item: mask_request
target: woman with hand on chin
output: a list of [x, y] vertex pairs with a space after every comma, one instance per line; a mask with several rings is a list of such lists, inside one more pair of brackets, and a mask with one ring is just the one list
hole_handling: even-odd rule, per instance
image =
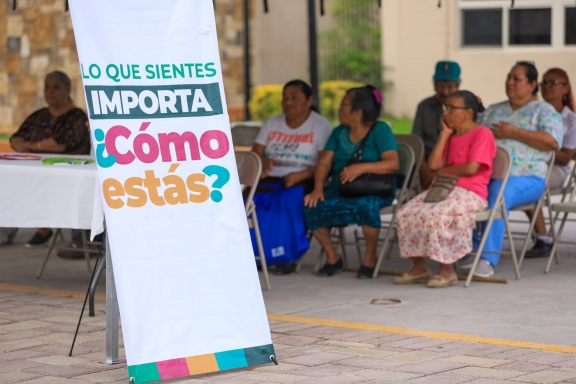
[[[476, 124], [478, 113], [484, 110], [477, 97], [469, 91], [457, 91], [449, 96], [446, 102], [441, 131], [437, 142], [428, 160], [428, 165], [435, 175], [446, 174], [460, 176], [454, 188], [444, 200], [433, 203], [423, 202], [429, 191], [424, 191], [399, 209], [397, 213], [397, 223], [400, 251], [402, 258], [411, 258], [413, 265], [410, 270], [394, 280], [395, 284], [427, 283], [428, 287], [441, 288], [457, 284], [457, 275], [452, 264], [472, 251], [472, 231], [476, 212], [487, 207], [488, 185], [490, 181], [496, 149], [494, 137], [488, 128]], [[437, 275], [432, 276], [426, 265], [424, 255], [442, 264]]]
[[[298, 212], [294, 212], [294, 208], [286, 202], [284, 206], [292, 211], [292, 221], [300, 221], [303, 225], [297, 226], [293, 223], [293, 228], [301, 228], [305, 231], [303, 213], [301, 203], [303, 196], [313, 188], [313, 177], [315, 168], [319, 155], [332, 131], [330, 123], [316, 111], [312, 94], [312, 88], [302, 80], [292, 80], [284, 85], [282, 97], [282, 107], [283, 113], [272, 117], [264, 123], [255, 141], [252, 151], [259, 155], [262, 161], [262, 177], [257, 192], [262, 193], [271, 192], [266, 186], [275, 186], [280, 184], [287, 188], [303, 187], [303, 191], [298, 203]], [[289, 274], [295, 270], [295, 262], [277, 264], [274, 273], [280, 275]], [[280, 246], [270, 244], [270, 240], [263, 236], [262, 240], [266, 252], [271, 248]], [[257, 214], [260, 221], [267, 212], [257, 205]], [[302, 255], [293, 255], [293, 259]], [[300, 237], [306, 237], [303, 232]]]
[[[555, 150], [561, 148], [563, 132], [562, 117], [549, 103], [535, 99], [538, 92], [538, 72], [533, 62], [519, 61], [511, 69], [505, 82], [505, 88], [508, 100], [490, 106], [480, 117], [478, 123], [491, 129], [496, 139], [497, 146], [504, 148], [510, 153], [512, 161], [511, 173], [504, 191], [504, 198], [507, 209], [511, 209], [526, 204], [536, 203], [542, 196], [546, 183], [545, 179], [548, 168], [547, 163]], [[491, 277], [500, 258], [500, 253], [487, 253], [489, 252], [501, 252], [505, 229], [504, 221], [500, 219], [493, 222], [482, 254], [474, 275], [481, 277]], [[489, 207], [493, 206], [502, 180], [492, 180], [489, 186]], [[461, 269], [471, 269], [474, 259], [471, 255], [458, 262]], [[478, 236], [474, 236], [474, 248], [476, 249], [480, 242]]]
[[[67, 75], [59, 71], [53, 71], [45, 76], [44, 98], [49, 107], [39, 109], [27, 118], [22, 124], [16, 133], [11, 136], [10, 141], [11, 147], [17, 152], [31, 153], [78, 154], [90, 154], [90, 137], [87, 116], [81, 109], [75, 107], [70, 97], [71, 83]], [[53, 234], [50, 228], [38, 228], [32, 238], [25, 244], [26, 248], [45, 244]]]

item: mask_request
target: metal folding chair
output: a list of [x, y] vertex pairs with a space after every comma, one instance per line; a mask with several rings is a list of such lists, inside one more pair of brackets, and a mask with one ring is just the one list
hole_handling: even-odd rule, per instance
[[[519, 260], [519, 268], [521, 267], [532, 236], [538, 213], [540, 210], [543, 204], [545, 204], [548, 210], [549, 217], [552, 217], [551, 212], [551, 192], [548, 186], [548, 182], [554, 162], [555, 156], [553, 151], [551, 157], [548, 162], [548, 170], [545, 177], [546, 185], [545, 189], [540, 199], [535, 203], [519, 206], [510, 210], [513, 211], [523, 211], [533, 210], [534, 214], [529, 223], [529, 227], [527, 232], [522, 234], [524, 237], [524, 241]], [[554, 225], [550, 225], [550, 229], [549, 232], [554, 240], [555, 237], [555, 230]], [[510, 243], [511, 249], [515, 244]]]
[[495, 219], [503, 219], [505, 223], [505, 227], [507, 238], [510, 244], [510, 252], [502, 251], [497, 253], [504, 254], [511, 254], [515, 269], [516, 279], [520, 279], [520, 275], [518, 262], [513, 242], [513, 239], [504, 199], [504, 190], [508, 181], [510, 174], [512, 162], [509, 154], [504, 148], [497, 148], [496, 157], [494, 161], [493, 172], [491, 178], [502, 180], [501, 186], [499, 190], [493, 207], [476, 213], [475, 223], [486, 222], [486, 226], [482, 232], [482, 237], [478, 249], [470, 254], [476, 256], [467, 278], [465, 285], [467, 288], [470, 284], [487, 240], [487, 236]]
[[240, 124], [235, 126], [231, 129], [232, 141], [234, 146], [239, 147], [252, 147], [261, 128], [259, 125], [248, 125]]
[[258, 224], [256, 212], [256, 207], [253, 198], [259, 182], [262, 170], [262, 165], [260, 157], [256, 154], [252, 152], [235, 152], [236, 160], [240, 183], [250, 190], [245, 203], [245, 210], [249, 227], [254, 229], [255, 236], [258, 250], [258, 255], [254, 258], [260, 261], [267, 291], [271, 291], [271, 287], [260, 231]]

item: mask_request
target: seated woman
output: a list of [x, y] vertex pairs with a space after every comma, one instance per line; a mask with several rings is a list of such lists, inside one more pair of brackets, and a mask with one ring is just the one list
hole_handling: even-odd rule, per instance
[[[401, 257], [412, 259], [413, 265], [410, 271], [394, 279], [395, 284], [427, 283], [429, 287], [446, 287], [457, 284], [457, 275], [452, 264], [472, 251], [472, 231], [476, 212], [487, 207], [488, 186], [493, 167], [493, 161], [496, 154], [496, 147], [494, 137], [488, 128], [476, 124], [478, 113], [484, 110], [474, 94], [468, 91], [457, 91], [448, 97], [442, 121], [442, 129], [437, 142], [428, 160], [428, 165], [435, 174], [449, 174], [459, 176], [457, 183], [445, 200], [434, 203], [423, 202], [429, 191], [424, 191], [399, 209], [396, 216]], [[441, 263], [438, 274], [432, 276], [425, 263], [424, 256]]]
[[[90, 138], [86, 114], [80, 109], [75, 107], [70, 97], [71, 83], [67, 75], [59, 71], [55, 71], [46, 75], [45, 79], [44, 96], [48, 107], [40, 109], [29, 116], [15, 133], [11, 136], [10, 141], [11, 146], [15, 151], [28, 153], [32, 152], [41, 153], [68, 154], [90, 154]], [[47, 242], [53, 234], [49, 228], [39, 228], [25, 247], [39, 246]]]
[[[317, 112], [312, 95], [312, 88], [302, 80], [292, 80], [284, 85], [282, 100], [283, 113], [272, 117], [264, 123], [255, 141], [252, 151], [259, 155], [263, 165], [261, 186], [273, 184], [280, 182], [287, 188], [298, 186], [304, 186], [304, 193], [308, 193], [312, 189], [314, 171], [319, 155], [332, 131], [330, 123]], [[296, 265], [292, 262], [277, 264], [275, 274], [290, 274]], [[299, 213], [295, 215], [303, 220], [303, 211], [298, 204]], [[261, 187], [257, 192], [265, 192], [265, 188]], [[267, 238], [262, 239], [266, 249]], [[303, 236], [305, 236], [305, 228], [302, 224]], [[259, 211], [259, 220], [263, 221]]]
[[[371, 278], [376, 261], [376, 251], [380, 227], [380, 209], [391, 204], [394, 199], [377, 196], [365, 196], [353, 198], [345, 198], [340, 195], [338, 189], [340, 182], [345, 183], [351, 182], [365, 173], [382, 174], [391, 174], [399, 169], [398, 147], [389, 125], [376, 120], [380, 117], [382, 98], [380, 92], [371, 86], [349, 89], [340, 105], [339, 114], [340, 126], [334, 129], [320, 157], [314, 177], [314, 190], [305, 197], [305, 216], [308, 227], [321, 244], [326, 254], [327, 260], [324, 266], [317, 272], [318, 276], [332, 276], [343, 267], [343, 261], [338, 255], [330, 237], [330, 227], [354, 224], [361, 225], [366, 241], [366, 251], [363, 263], [357, 275], [358, 278]], [[362, 163], [348, 165], [349, 160], [353, 158], [365, 137], [366, 139], [361, 159]], [[332, 169], [333, 179], [325, 189], [323, 185]]]
[[[491, 129], [496, 139], [496, 144], [509, 152], [512, 160], [511, 173], [504, 191], [504, 200], [508, 209], [512, 209], [521, 205], [535, 203], [540, 199], [545, 188], [545, 178], [548, 168], [547, 164], [553, 151], [561, 147], [563, 130], [561, 116], [550, 104], [536, 99], [538, 91], [538, 72], [533, 62], [519, 61], [512, 67], [504, 84], [508, 100], [490, 106], [480, 117], [478, 123]], [[504, 220], [500, 219], [494, 221], [488, 234], [483, 253], [475, 271], [474, 276], [491, 277], [500, 258], [500, 253], [487, 253], [501, 251], [505, 230]], [[489, 186], [489, 207], [493, 206], [502, 180], [492, 180]], [[475, 259], [469, 255], [457, 264], [463, 269], [470, 269]], [[476, 234], [473, 239], [475, 250], [480, 241]]]
[[[551, 172], [548, 182], [548, 186], [552, 189], [564, 186], [571, 172], [571, 168], [570, 163], [576, 151], [576, 115], [575, 111], [574, 100], [568, 75], [565, 71], [559, 68], [552, 68], [544, 74], [541, 84], [540, 82], [542, 95], [545, 101], [552, 105], [557, 112], [561, 113], [563, 124], [563, 134], [562, 147], [555, 153], [555, 164]], [[531, 250], [527, 251], [525, 257], [529, 258], [548, 257], [552, 247], [552, 238], [547, 236], [544, 218], [541, 210], [539, 210], [534, 229], [537, 236], [536, 242]], [[531, 219], [534, 211], [528, 211], [528, 214]]]

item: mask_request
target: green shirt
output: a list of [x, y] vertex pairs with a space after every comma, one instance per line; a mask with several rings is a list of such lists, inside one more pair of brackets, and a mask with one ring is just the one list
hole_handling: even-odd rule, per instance
[[[334, 129], [325, 146], [325, 150], [334, 152], [333, 163], [333, 176], [334, 174], [333, 184], [338, 186], [339, 175], [348, 162], [354, 155], [358, 149], [362, 139], [355, 144], [350, 140], [349, 127], [341, 125]], [[363, 151], [361, 160], [365, 162], [376, 162], [381, 161], [380, 155], [384, 152], [391, 150], [398, 150], [398, 146], [394, 136], [389, 126], [383, 122], [377, 121], [375, 126], [369, 134]]]

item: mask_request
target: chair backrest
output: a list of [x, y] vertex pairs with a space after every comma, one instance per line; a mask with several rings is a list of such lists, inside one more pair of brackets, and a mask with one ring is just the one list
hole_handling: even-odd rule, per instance
[[402, 135], [395, 135], [396, 140], [400, 145], [400, 143], [408, 145], [412, 149], [414, 157], [414, 170], [411, 175], [411, 179], [410, 183], [408, 187], [410, 191], [414, 191], [416, 195], [421, 189], [419, 174], [420, 165], [424, 157], [425, 150], [425, 146], [422, 140], [419, 136], [412, 134], [404, 134]]
[[235, 154], [239, 178], [240, 183], [247, 188], [251, 188], [246, 200], [245, 208], [247, 212], [249, 209], [261, 175], [262, 167], [261, 159], [256, 153], [243, 151], [241, 152], [236, 151]]
[[410, 145], [403, 143], [399, 143], [398, 148], [398, 153], [400, 166], [399, 169], [396, 173], [404, 176], [404, 180], [401, 189], [397, 195], [399, 204], [403, 204], [408, 197], [408, 193], [409, 185], [411, 178], [413, 179], [412, 175], [415, 169], [415, 157], [414, 152]]
[[235, 146], [252, 147], [260, 130], [261, 126], [249, 125], [237, 125], [232, 128], [231, 132], [233, 144]]
[[506, 149], [500, 147], [497, 148], [496, 156], [493, 163], [493, 171], [491, 177], [493, 179], [507, 180], [510, 173], [511, 167], [511, 159], [510, 155]]

